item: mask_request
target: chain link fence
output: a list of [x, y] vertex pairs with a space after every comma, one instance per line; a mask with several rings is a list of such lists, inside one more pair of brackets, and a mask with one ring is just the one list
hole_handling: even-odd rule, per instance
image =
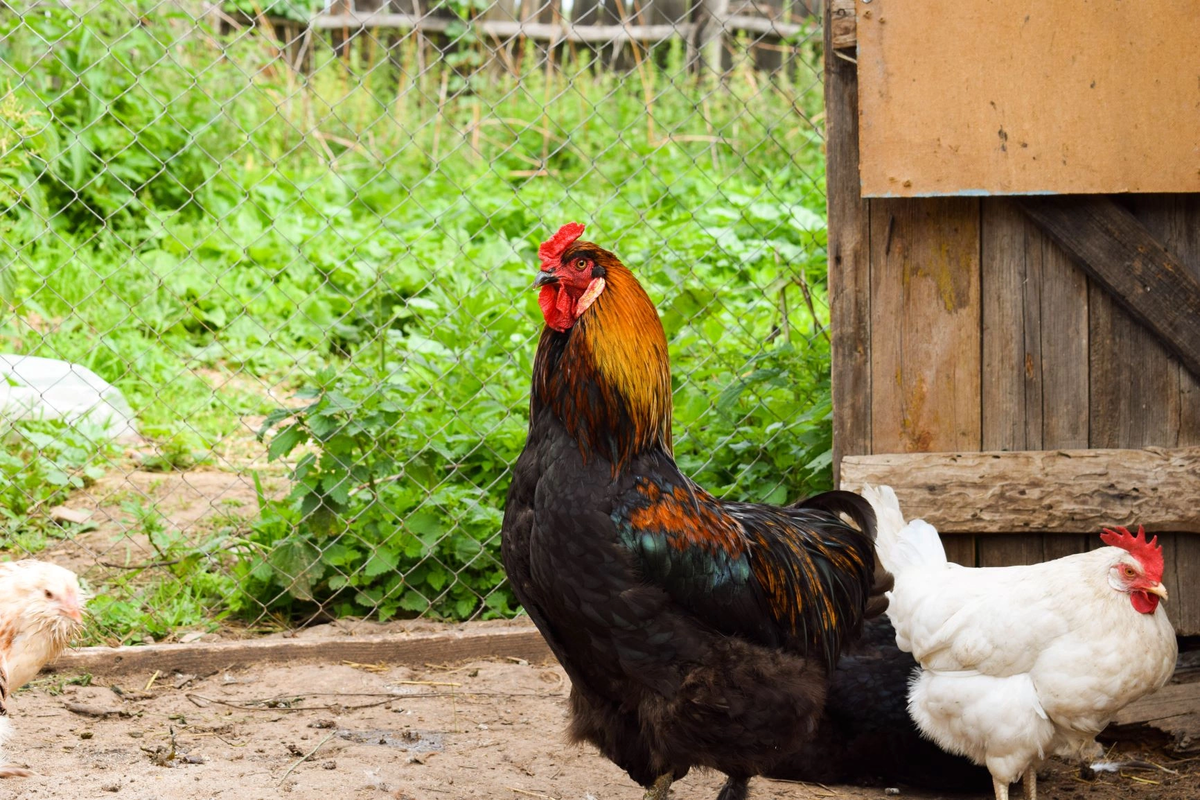
[[708, 489], [735, 498], [781, 503], [828, 485], [830, 447], [820, 23], [805, 7], [719, 0], [576, 0], [529, 6], [530, 0], [396, 0], [372, 7], [234, 0], [223, 4], [69, 0], [5, 5], [0, 12], [0, 264], [4, 444], [0, 456], [0, 534], [6, 556], [50, 559], [75, 569], [93, 589], [90, 641], [109, 644], [251, 633], [339, 617], [470, 619], [518, 614], [499, 562], [499, 533], [509, 469], [524, 443], [532, 358], [541, 324], [531, 283], [537, 244], [567, 221], [585, 221], [591, 239], [621, 255], [657, 301], [671, 344], [678, 462]]

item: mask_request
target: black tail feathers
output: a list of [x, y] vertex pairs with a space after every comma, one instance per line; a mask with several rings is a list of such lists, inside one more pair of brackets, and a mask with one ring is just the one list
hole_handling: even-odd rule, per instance
[[[822, 510], [835, 515], [844, 515], [873, 542], [876, 540], [877, 521], [875, 513], [870, 503], [858, 494], [846, 491], [834, 490], [815, 495], [794, 505], [798, 508], [809, 508]], [[880, 616], [887, 610], [888, 600], [885, 594], [893, 588], [894, 582], [893, 576], [883, 566], [875, 553], [873, 580], [868, 593], [864, 619], [872, 619]]]

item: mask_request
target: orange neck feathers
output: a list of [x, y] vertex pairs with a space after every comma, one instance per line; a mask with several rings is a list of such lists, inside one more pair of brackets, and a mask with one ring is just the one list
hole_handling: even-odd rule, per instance
[[637, 454], [657, 446], [670, 455], [672, 402], [669, 359], [665, 335], [654, 305], [632, 273], [610, 252], [594, 250], [595, 260], [604, 268], [606, 287], [569, 330], [561, 333], [548, 327], [543, 332], [535, 361], [534, 402], [549, 407], [579, 444], [586, 458], [593, 454], [608, 459], [618, 472]]

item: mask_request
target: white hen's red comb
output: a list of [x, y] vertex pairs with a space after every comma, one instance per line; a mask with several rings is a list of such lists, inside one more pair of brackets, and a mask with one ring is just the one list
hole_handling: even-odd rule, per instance
[[1157, 582], [1161, 580], [1164, 569], [1164, 560], [1161, 546], [1157, 546], [1157, 536], [1147, 541], [1143, 525], [1139, 525], [1138, 534], [1133, 536], [1125, 527], [1118, 527], [1114, 530], [1105, 528], [1100, 538], [1107, 544], [1126, 550], [1134, 556], [1142, 565], [1148, 578]]

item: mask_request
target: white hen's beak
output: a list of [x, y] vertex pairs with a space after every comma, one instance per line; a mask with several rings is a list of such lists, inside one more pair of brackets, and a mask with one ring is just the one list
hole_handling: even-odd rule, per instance
[[1168, 601], [1168, 592], [1164, 585], [1161, 582], [1147, 588], [1143, 591], [1159, 596], [1164, 601]]

